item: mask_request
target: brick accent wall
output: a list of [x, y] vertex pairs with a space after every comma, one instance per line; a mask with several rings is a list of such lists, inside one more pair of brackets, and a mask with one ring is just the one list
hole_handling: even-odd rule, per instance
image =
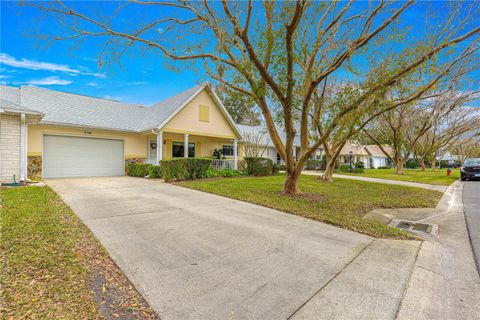
[[0, 117], [0, 182], [8, 183], [13, 181], [13, 174], [18, 183], [20, 176], [20, 116], [1, 114]]
[[27, 170], [28, 170], [27, 174], [28, 178], [32, 178], [37, 179], [41, 178], [42, 174], [42, 156], [28, 156], [27, 159]]

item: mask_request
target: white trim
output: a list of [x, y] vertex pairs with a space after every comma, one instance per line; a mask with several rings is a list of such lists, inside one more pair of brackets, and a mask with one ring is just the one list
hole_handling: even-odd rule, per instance
[[26, 119], [26, 115], [25, 113], [21, 113], [20, 134], [20, 181], [26, 181], [27, 177], [27, 170], [26, 172], [27, 164], [27, 138]]
[[234, 170], [238, 170], [238, 154], [237, 150], [238, 146], [237, 139], [234, 139], [233, 144], [234, 163]]
[[162, 131], [158, 131], [157, 134], [157, 139], [156, 160], [156, 165], [159, 165], [159, 163], [163, 158], [163, 133]]
[[188, 150], [189, 152], [189, 136], [186, 132], [184, 135], [184, 157], [187, 158], [189, 157]]

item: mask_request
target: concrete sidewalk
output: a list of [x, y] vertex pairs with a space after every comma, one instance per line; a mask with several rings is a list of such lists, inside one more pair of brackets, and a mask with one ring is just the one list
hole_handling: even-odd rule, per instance
[[438, 235], [423, 242], [413, 269], [411, 278], [396, 319], [443, 319], [447, 320], [458, 319], [480, 319], [480, 279], [476, 267], [466, 227], [462, 199], [463, 182], [458, 181], [450, 186], [437, 207], [437, 214], [426, 219], [421, 219], [422, 222], [438, 224], [439, 228]]
[[[376, 178], [367, 177], [359, 176], [354, 176], [337, 174], [333, 174], [333, 178], [339, 178], [357, 180], [371, 182], [399, 185], [403, 186], [416, 187], [426, 189], [443, 192], [447, 190], [448, 186], [442, 186], [413, 182], [393, 180]], [[301, 173], [307, 175], [321, 176], [323, 172], [305, 170]]]
[[52, 180], [47, 181], [90, 229], [140, 292], [163, 319], [353, 319], [393, 319], [397, 311], [420, 245], [419, 241], [398, 241], [378, 239], [256, 205], [156, 181], [127, 177]]

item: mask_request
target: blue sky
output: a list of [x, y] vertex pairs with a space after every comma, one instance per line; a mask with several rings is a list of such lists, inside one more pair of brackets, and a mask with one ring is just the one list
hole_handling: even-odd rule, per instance
[[[23, 84], [39, 86], [62, 91], [149, 105], [189, 88], [209, 78], [199, 67], [195, 71], [182, 66], [176, 72], [167, 66], [167, 61], [159, 54], [146, 53], [143, 57], [141, 50], [133, 50], [124, 55], [119, 62], [100, 69], [97, 64], [97, 58], [101, 51], [103, 41], [99, 39], [89, 39], [81, 45], [75, 46], [78, 42], [68, 41], [56, 41], [48, 43], [38, 35], [42, 33], [54, 33], [62, 29], [53, 17], [40, 14], [38, 10], [33, 8], [20, 8], [16, 2], [1, 1], [0, 80], [2, 84], [18, 86]], [[408, 24], [424, 25], [426, 6], [419, 4], [407, 11], [403, 17]], [[78, 7], [88, 11], [92, 9], [110, 11], [116, 4], [104, 1], [99, 5], [91, 2], [75, 3]], [[449, 14], [443, 10], [444, 3], [434, 3], [434, 8], [438, 8], [438, 14]], [[418, 28], [415, 32], [416, 36], [421, 36], [426, 32], [426, 28]], [[143, 14], [148, 17], [159, 13], [152, 10]], [[129, 17], [121, 17], [127, 22]], [[169, 14], [163, 9], [162, 14]], [[480, 79], [480, 75], [474, 78]]]

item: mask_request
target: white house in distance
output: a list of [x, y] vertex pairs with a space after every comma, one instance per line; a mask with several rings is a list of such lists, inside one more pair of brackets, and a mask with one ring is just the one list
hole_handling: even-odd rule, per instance
[[[257, 126], [242, 125], [238, 124], [237, 125], [242, 135], [243, 139], [242, 149], [246, 147], [244, 146], [249, 143], [257, 145], [259, 152], [258, 156], [271, 159], [274, 163], [279, 164], [284, 164], [284, 161], [280, 157], [278, 153], [276, 148], [271, 140], [266, 127], [261, 125]], [[297, 135], [294, 140], [294, 146], [291, 152], [294, 154], [295, 160], [300, 154], [300, 140]], [[283, 141], [285, 141], [285, 132], [279, 129], [279, 133]], [[238, 154], [245, 155], [245, 150], [241, 150]]]
[[[352, 142], [348, 142], [342, 149], [338, 159], [341, 164], [350, 164], [350, 157], [352, 157], [352, 162], [355, 163], [358, 161], [362, 161], [366, 168], [376, 168], [386, 166], [393, 166], [390, 160], [382, 151], [377, 145], [364, 145], [357, 143]], [[392, 151], [390, 146], [383, 146], [384, 149], [391, 154]]]

